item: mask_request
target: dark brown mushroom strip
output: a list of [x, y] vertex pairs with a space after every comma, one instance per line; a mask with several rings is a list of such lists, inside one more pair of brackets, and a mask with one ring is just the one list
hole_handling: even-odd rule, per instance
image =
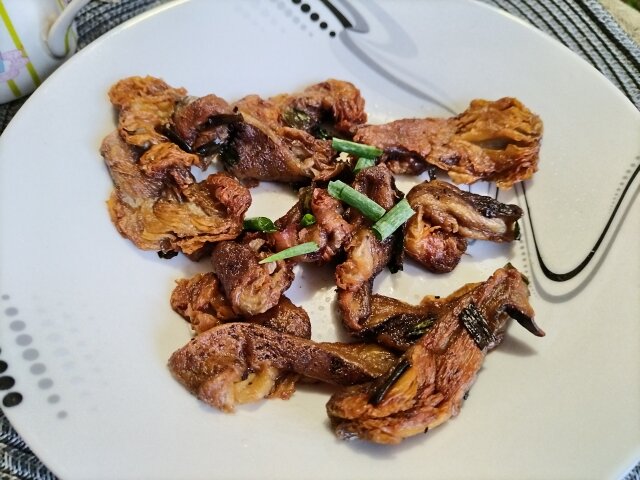
[[[344, 324], [350, 333], [357, 333], [362, 327], [361, 323], [370, 315], [370, 300], [373, 281], [389, 262], [392, 256], [395, 239], [394, 234], [383, 241], [378, 240], [370, 228], [371, 224], [357, 209], [350, 207], [346, 214], [351, 224], [358, 227], [345, 247], [346, 260], [336, 267], [335, 277], [338, 288], [338, 308]], [[402, 198], [402, 194], [396, 189], [394, 178], [386, 166], [378, 165], [360, 171], [354, 179], [353, 188], [366, 195], [387, 210], [391, 208]]]
[[369, 228], [363, 226], [359, 228], [345, 248], [347, 257], [345, 261], [337, 266], [335, 276], [336, 276], [338, 309], [347, 331], [351, 333], [356, 333], [362, 328], [362, 324], [370, 314], [371, 310], [370, 303], [374, 278], [384, 269], [391, 257], [393, 237], [389, 237], [381, 243]]
[[288, 289], [294, 277], [291, 262], [281, 261], [259, 264], [260, 259], [267, 257], [270, 253], [260, 250], [265, 241], [257, 239], [249, 244], [244, 244], [228, 241], [219, 243], [214, 247], [211, 258], [214, 273], [221, 284], [234, 312], [243, 316], [253, 316], [264, 312], [277, 305], [284, 291]]
[[225, 142], [228, 134], [226, 126], [229, 122], [224, 122], [220, 125], [212, 125], [210, 119], [222, 117], [226, 118], [234, 113], [232, 107], [223, 99], [211, 94], [200, 98], [189, 97], [177, 105], [172, 118], [174, 131], [187, 145], [194, 150], [215, 139], [220, 145]]
[[516, 99], [507, 97], [495, 101], [473, 100], [467, 110], [455, 117], [449, 118], [402, 119], [381, 125], [368, 125], [357, 128], [354, 141], [375, 146], [384, 150], [383, 160], [387, 160], [395, 173], [421, 173], [420, 162], [433, 165], [447, 172], [454, 182], [468, 184], [480, 180], [493, 180], [501, 188], [510, 188], [514, 183], [528, 179], [536, 172], [543, 129], [541, 120]]
[[277, 305], [263, 313], [249, 317], [245, 321], [270, 328], [278, 332], [306, 339], [311, 339], [311, 325], [309, 317], [306, 311], [301, 307], [294, 305], [287, 297], [283, 295]]
[[180, 251], [195, 257], [204, 252], [209, 243], [236, 238], [241, 233], [244, 215], [251, 202], [250, 192], [236, 180], [225, 173], [212, 174], [202, 181], [197, 183], [190, 171], [191, 166], [201, 166], [199, 157], [185, 152], [173, 144], [167, 142], [155, 144], [140, 156], [138, 151], [126, 143], [115, 132], [105, 138], [101, 147], [101, 152], [114, 184], [114, 190], [108, 202], [112, 222], [123, 236], [129, 239], [139, 248], [146, 250], [154, 250], [169, 254]]
[[362, 329], [357, 336], [364, 339], [373, 339], [385, 347], [403, 351], [407, 349], [429, 329], [433, 326], [437, 317], [438, 308], [441, 306], [442, 302], [429, 297], [419, 305], [411, 305], [396, 299], [376, 294], [371, 297], [371, 309], [370, 314], [362, 324]]
[[452, 184], [437, 180], [421, 183], [412, 188], [407, 195], [407, 199], [414, 210], [421, 210], [423, 220], [448, 232], [455, 233], [465, 238], [498, 242], [509, 242], [517, 239], [518, 235], [517, 221], [522, 217], [523, 213], [522, 209], [516, 205], [502, 203], [490, 197], [464, 191]]
[[241, 320], [271, 328], [277, 331], [307, 339], [311, 338], [311, 326], [309, 316], [304, 309], [293, 304], [284, 294], [275, 306], [263, 313], [248, 317], [242, 317], [235, 313], [230, 303], [225, 296], [220, 283], [212, 272], [198, 274], [189, 279], [180, 279], [172, 292], [170, 302], [173, 309], [190, 323], [195, 333], [200, 334], [207, 330], [223, 323]]
[[256, 95], [250, 95], [233, 104], [233, 109], [243, 116], [244, 121], [234, 124], [228, 144], [222, 157], [227, 169], [238, 178], [287, 182], [296, 182], [312, 180], [329, 180], [344, 170], [344, 163], [337, 162], [329, 140], [317, 137], [319, 130], [327, 130], [350, 137], [350, 133], [357, 125], [366, 121], [364, 102], [358, 90], [350, 83], [337, 80], [330, 80], [311, 86], [298, 94], [284, 94], [264, 100]]
[[351, 82], [331, 79], [312, 85], [299, 93], [281, 95], [270, 99], [278, 104], [285, 121], [290, 127], [301, 129], [320, 137], [325, 132], [332, 136], [351, 137], [356, 127], [366, 122], [367, 116], [364, 110], [365, 102], [359, 91]]
[[292, 130], [287, 132], [289, 139], [295, 146], [295, 152], [286, 144], [284, 134], [271, 132], [252, 119], [247, 110], [241, 110], [245, 121], [234, 126], [230, 142], [226, 146], [222, 159], [227, 170], [239, 179], [248, 180], [261, 180], [285, 182], [301, 182], [308, 179], [321, 180], [329, 179], [338, 174], [344, 167], [332, 160], [332, 150], [329, 142], [317, 139], [301, 130]]
[[457, 265], [467, 246], [466, 239], [488, 240], [498, 242], [509, 242], [518, 238], [519, 231], [517, 222], [524, 213], [517, 205], [504, 204], [490, 197], [466, 192], [449, 183], [435, 180], [415, 185], [407, 195], [407, 200], [416, 213], [405, 225], [405, 252], [429, 270], [438, 273], [449, 272]]
[[357, 337], [364, 340], [373, 340], [386, 347], [394, 350], [405, 351], [412, 345], [434, 325], [443, 307], [469, 291], [479, 284], [467, 284], [446, 297], [428, 295], [417, 305], [412, 305], [397, 299], [377, 294], [371, 295], [370, 313], [361, 325], [362, 329], [357, 333]]
[[395, 363], [397, 357], [380, 347], [366, 344], [350, 344], [318, 343], [278, 332], [259, 325], [244, 323], [228, 323], [213, 328], [196, 337], [172, 355], [169, 361], [169, 367], [177, 380], [202, 401], [226, 412], [232, 412], [236, 404], [256, 401], [270, 394], [280, 376], [293, 372], [309, 378], [333, 384], [350, 385], [374, 379], [386, 373]]
[[[319, 247], [318, 251], [299, 257], [299, 261], [325, 263], [331, 260], [340, 250], [353, 233], [353, 226], [345, 220], [343, 207], [339, 201], [329, 195], [325, 189], [308, 187], [300, 190], [300, 199], [284, 216], [275, 222], [279, 231], [265, 235], [268, 241], [277, 252], [307, 242], [315, 242]], [[305, 213], [311, 213], [315, 219], [315, 224], [308, 226], [302, 226], [301, 221]]]
[[[442, 308], [435, 323], [399, 360], [395, 369], [400, 371], [396, 376], [387, 375], [371, 382], [346, 388], [332, 396], [327, 405], [327, 410], [336, 434], [341, 438], [359, 438], [378, 443], [398, 443], [404, 438], [418, 434], [435, 427], [458, 414], [465, 396], [475, 381], [487, 351], [498, 346], [503, 337], [509, 315], [505, 312], [507, 306], [533, 322], [534, 313], [528, 301], [529, 291], [520, 273], [515, 268], [507, 267], [496, 271], [487, 281], [459, 291]], [[494, 340], [480, 349], [459, 318], [460, 314], [473, 303], [486, 320], [489, 332]], [[537, 327], [537, 335], [544, 335]]]

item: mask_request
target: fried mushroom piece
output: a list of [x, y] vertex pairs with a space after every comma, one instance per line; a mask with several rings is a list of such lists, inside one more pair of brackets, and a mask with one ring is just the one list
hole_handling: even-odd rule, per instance
[[545, 335], [533, 322], [534, 312], [528, 301], [529, 291], [521, 274], [511, 266], [496, 271], [489, 279], [456, 295], [441, 308], [434, 323], [418, 341], [410, 347], [384, 377], [371, 382], [343, 389], [332, 396], [327, 405], [327, 411], [337, 436], [344, 439], [359, 438], [378, 443], [398, 443], [403, 439], [434, 428], [459, 413], [465, 395], [474, 383], [487, 352], [497, 346], [502, 340], [509, 316], [513, 317], [538, 336]]
[[[319, 247], [318, 251], [300, 256], [298, 260], [303, 262], [326, 263], [336, 256], [353, 233], [353, 227], [344, 217], [344, 210], [340, 201], [330, 196], [326, 190], [319, 188], [308, 187], [300, 190], [300, 199], [286, 214], [274, 223], [279, 231], [267, 234], [268, 241], [275, 251], [280, 251], [307, 242], [315, 242]], [[315, 223], [304, 227], [301, 222], [306, 212], [314, 215]]]
[[138, 151], [123, 141], [116, 131], [103, 140], [101, 152], [114, 184], [114, 189], [107, 203], [111, 219], [119, 232], [143, 250], [155, 250], [166, 253], [182, 252], [196, 257], [209, 243], [236, 238], [241, 232], [244, 215], [251, 202], [250, 192], [236, 180], [225, 173], [212, 174], [198, 184], [190, 171], [191, 166], [200, 165], [198, 156], [186, 153], [173, 144], [167, 142], [154, 145], [139, 158]]
[[[348, 221], [357, 228], [345, 247], [346, 259], [336, 267], [335, 276], [337, 292], [338, 309], [344, 325], [350, 333], [355, 334], [362, 328], [361, 323], [370, 313], [370, 300], [374, 279], [389, 262], [392, 256], [395, 239], [393, 235], [382, 241], [378, 240], [370, 228], [371, 223], [357, 209], [349, 208], [347, 214]], [[393, 207], [401, 197], [401, 193], [396, 189], [393, 177], [385, 165], [381, 164], [359, 171], [353, 183], [353, 188], [366, 195], [387, 210]]]
[[307, 339], [311, 339], [311, 325], [309, 316], [303, 308], [293, 304], [290, 299], [283, 295], [277, 305], [263, 313], [246, 318], [248, 322], [264, 326], [276, 331], [301, 338]]
[[467, 240], [457, 235], [443, 230], [437, 226], [433, 226], [425, 222], [418, 210], [416, 215], [407, 221], [405, 232], [404, 251], [428, 270], [434, 273], [447, 273], [452, 271], [458, 264], [467, 247]]
[[370, 340], [374, 340], [381, 345], [394, 350], [405, 351], [429, 329], [434, 323], [440, 308], [450, 300], [448, 299], [440, 299], [433, 296], [426, 296], [419, 305], [412, 305], [391, 297], [376, 294], [371, 296], [371, 307], [370, 314], [362, 324], [362, 328], [358, 334], [359, 338]]
[[384, 150], [386, 159], [395, 173], [421, 173], [420, 162], [433, 165], [447, 172], [454, 182], [470, 184], [480, 180], [493, 180], [501, 188], [510, 188], [514, 183], [528, 179], [536, 172], [543, 129], [542, 120], [515, 98], [506, 97], [495, 101], [473, 100], [467, 110], [455, 117], [449, 118], [402, 119], [381, 125], [369, 125], [358, 127], [354, 136], [355, 141], [375, 146]]
[[270, 99], [278, 105], [281, 112], [282, 119], [289, 127], [301, 129], [317, 136], [324, 130], [333, 135], [351, 137], [356, 127], [366, 122], [365, 102], [359, 91], [351, 82], [330, 79], [308, 87], [299, 93], [280, 95]]
[[283, 295], [277, 305], [263, 313], [243, 319], [233, 311], [232, 306], [223, 293], [220, 283], [212, 272], [198, 274], [188, 279], [179, 279], [171, 295], [170, 302], [172, 309], [190, 323], [195, 333], [199, 334], [220, 324], [241, 319], [270, 328], [280, 332], [309, 339], [311, 335], [311, 327], [309, 317], [304, 309], [293, 304], [287, 297]]
[[407, 193], [407, 199], [414, 210], [421, 210], [423, 218], [431, 224], [436, 225], [449, 232], [456, 233], [465, 238], [498, 242], [510, 242], [516, 239], [519, 234], [516, 222], [524, 215], [522, 209], [516, 205], [502, 203], [490, 197], [464, 191], [449, 183], [437, 180], [417, 184]]
[[230, 105], [223, 99], [215, 95], [211, 94], [203, 97], [187, 97], [177, 105], [172, 117], [173, 121], [173, 128], [176, 134], [189, 150], [197, 151], [207, 144], [221, 146], [228, 138], [228, 123], [240, 119], [234, 113]]
[[337, 134], [349, 135], [355, 126], [366, 121], [364, 102], [358, 90], [350, 83], [332, 79], [308, 88], [301, 93], [281, 95], [268, 99], [263, 99], [256, 95], [250, 95], [233, 104], [233, 110], [242, 116], [243, 120], [230, 125], [230, 139], [221, 155], [226, 167], [236, 178], [288, 182], [296, 182], [312, 180], [329, 180], [344, 170], [344, 164], [335, 160], [330, 140], [319, 138], [320, 130], [328, 130]]
[[265, 241], [256, 239], [246, 244], [230, 241], [220, 242], [214, 247], [211, 257], [213, 272], [217, 277], [234, 312], [242, 316], [251, 316], [263, 313], [277, 305], [284, 291], [288, 289], [294, 278], [292, 262], [282, 260], [259, 265], [260, 260], [267, 257], [270, 253], [261, 249]]
[[[281, 296], [278, 304], [265, 312], [251, 317], [242, 318], [235, 313], [223, 293], [219, 282], [212, 272], [194, 275], [191, 279], [182, 279], [177, 281], [177, 285], [171, 295], [171, 305], [174, 310], [190, 323], [196, 335], [202, 334], [208, 330], [223, 323], [241, 320], [266, 327], [281, 333], [307, 339], [311, 339], [311, 324], [307, 312], [301, 307], [295, 306], [285, 295]], [[300, 374], [289, 372], [277, 373], [272, 380], [273, 387], [268, 395], [269, 398], [289, 399], [295, 391], [296, 383], [300, 378]], [[276, 374], [275, 370], [269, 372]]]
[[238, 315], [233, 310], [225, 295], [219, 282], [212, 272], [198, 274], [188, 279], [180, 279], [176, 281], [176, 285], [170, 297], [170, 304], [173, 310], [190, 323], [194, 332], [199, 334], [217, 325], [238, 319]]
[[110, 101], [119, 110], [118, 123], [118, 132], [127, 143], [145, 149], [153, 145], [168, 141], [163, 134], [157, 132], [158, 128], [170, 121], [176, 106], [187, 94], [186, 90], [182, 88], [173, 88], [160, 79], [148, 76], [144, 77], [135, 76], [122, 79], [111, 87], [108, 93]]
[[225, 412], [233, 412], [236, 404], [252, 402], [263, 398], [272, 392], [279, 377], [293, 372], [308, 378], [339, 385], [350, 385], [367, 381], [381, 376], [391, 368], [396, 360], [395, 356], [379, 346], [364, 344], [319, 343], [278, 332], [260, 325], [244, 323], [227, 323], [211, 329], [196, 337], [172, 355], [169, 361], [169, 367], [176, 379], [200, 400]]
[[407, 223], [405, 231], [405, 252], [432, 272], [439, 273], [450, 272], [458, 263], [467, 246], [466, 239], [487, 240], [497, 242], [509, 242], [518, 238], [519, 232], [517, 221], [524, 215], [522, 209], [516, 205], [504, 204], [490, 197], [463, 191], [449, 183], [435, 180], [418, 184], [409, 191], [406, 198], [416, 213]]

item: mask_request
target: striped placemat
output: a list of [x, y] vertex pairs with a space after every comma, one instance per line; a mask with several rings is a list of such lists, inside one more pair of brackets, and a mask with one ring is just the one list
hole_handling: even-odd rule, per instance
[[[615, 20], [597, 0], [482, 0], [527, 21], [561, 42], [598, 69], [640, 109], [640, 46], [629, 37]], [[128, 19], [152, 7], [170, 0], [129, 0], [116, 3], [107, 3], [94, 0], [80, 12], [76, 23], [79, 37], [78, 48], [82, 48], [106, 32]], [[10, 424], [0, 409], [0, 480], [52, 480], [56, 478], [32, 453]], [[18, 100], [0, 107], [0, 131], [1, 133], [25, 100]], [[640, 463], [626, 476], [625, 480], [640, 480]]]

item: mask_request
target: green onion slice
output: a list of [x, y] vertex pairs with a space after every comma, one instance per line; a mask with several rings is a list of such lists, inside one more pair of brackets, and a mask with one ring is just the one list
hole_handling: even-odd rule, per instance
[[300, 225], [304, 227], [310, 226], [316, 223], [316, 219], [314, 215], [307, 213], [302, 218], [300, 222]]
[[259, 264], [267, 263], [294, 257], [306, 254], [315, 252], [319, 250], [319, 245], [315, 242], [307, 242], [288, 248], [263, 259], [264, 260], [259, 261]]
[[385, 209], [365, 195], [359, 192], [343, 182], [339, 180], [329, 182], [328, 187], [328, 193], [333, 197], [340, 200], [357, 209], [367, 218], [372, 221], [376, 222], [385, 215]]
[[358, 157], [373, 158], [379, 157], [383, 152], [382, 150], [372, 146], [349, 141], [333, 137], [332, 140], [332, 148], [337, 151], [344, 152], [358, 156]]
[[364, 157], [360, 157], [357, 162], [353, 170], [354, 173], [358, 173], [361, 170], [371, 167], [375, 166], [375, 160], [373, 159], [368, 158]]
[[253, 217], [253, 218], [244, 219], [243, 226], [245, 230], [265, 232], [274, 232], [279, 231], [271, 220], [266, 217]]
[[402, 199], [371, 227], [379, 240], [384, 240], [389, 236], [415, 214], [415, 213], [406, 199]]

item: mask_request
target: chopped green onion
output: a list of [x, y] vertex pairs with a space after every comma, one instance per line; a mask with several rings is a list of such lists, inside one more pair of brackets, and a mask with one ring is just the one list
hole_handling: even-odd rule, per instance
[[379, 157], [383, 152], [382, 150], [372, 146], [349, 141], [333, 137], [332, 140], [332, 148], [337, 151], [344, 152], [358, 156], [358, 157], [373, 158]]
[[385, 209], [370, 198], [354, 189], [343, 182], [339, 180], [329, 182], [328, 187], [328, 193], [333, 197], [340, 200], [357, 209], [367, 218], [375, 222], [377, 221], [385, 215]]
[[357, 162], [353, 170], [354, 173], [358, 173], [361, 170], [371, 167], [375, 166], [375, 160], [373, 159], [368, 158], [364, 157], [360, 157]]
[[306, 112], [293, 108], [286, 111], [282, 114], [283, 121], [290, 127], [303, 130], [308, 130], [311, 125], [311, 118]]
[[261, 264], [267, 263], [294, 257], [306, 254], [315, 252], [319, 250], [319, 245], [315, 242], [308, 242], [306, 243], [300, 244], [286, 249], [265, 258], [258, 263]]
[[415, 213], [406, 199], [402, 199], [371, 227], [374, 233], [375, 233], [379, 240], [384, 240], [389, 236], [415, 214]]
[[496, 339], [486, 318], [473, 302], [471, 302], [458, 314], [458, 318], [465, 328], [480, 350], [485, 350], [492, 345], [495, 345]]
[[316, 223], [316, 219], [313, 214], [307, 213], [302, 218], [300, 222], [300, 225], [304, 227], [310, 226]]
[[411, 330], [405, 335], [408, 340], [416, 340], [422, 336], [429, 329], [435, 324], [436, 318], [433, 314], [425, 317], [420, 321], [414, 325], [413, 325]]
[[245, 230], [265, 232], [269, 233], [279, 231], [271, 220], [266, 217], [253, 217], [253, 218], [244, 219], [243, 226]]
[[396, 366], [386, 376], [382, 382], [377, 385], [369, 398], [369, 403], [375, 406], [379, 405], [383, 400], [386, 394], [400, 378], [411, 366], [409, 362], [406, 358], [402, 358]]

